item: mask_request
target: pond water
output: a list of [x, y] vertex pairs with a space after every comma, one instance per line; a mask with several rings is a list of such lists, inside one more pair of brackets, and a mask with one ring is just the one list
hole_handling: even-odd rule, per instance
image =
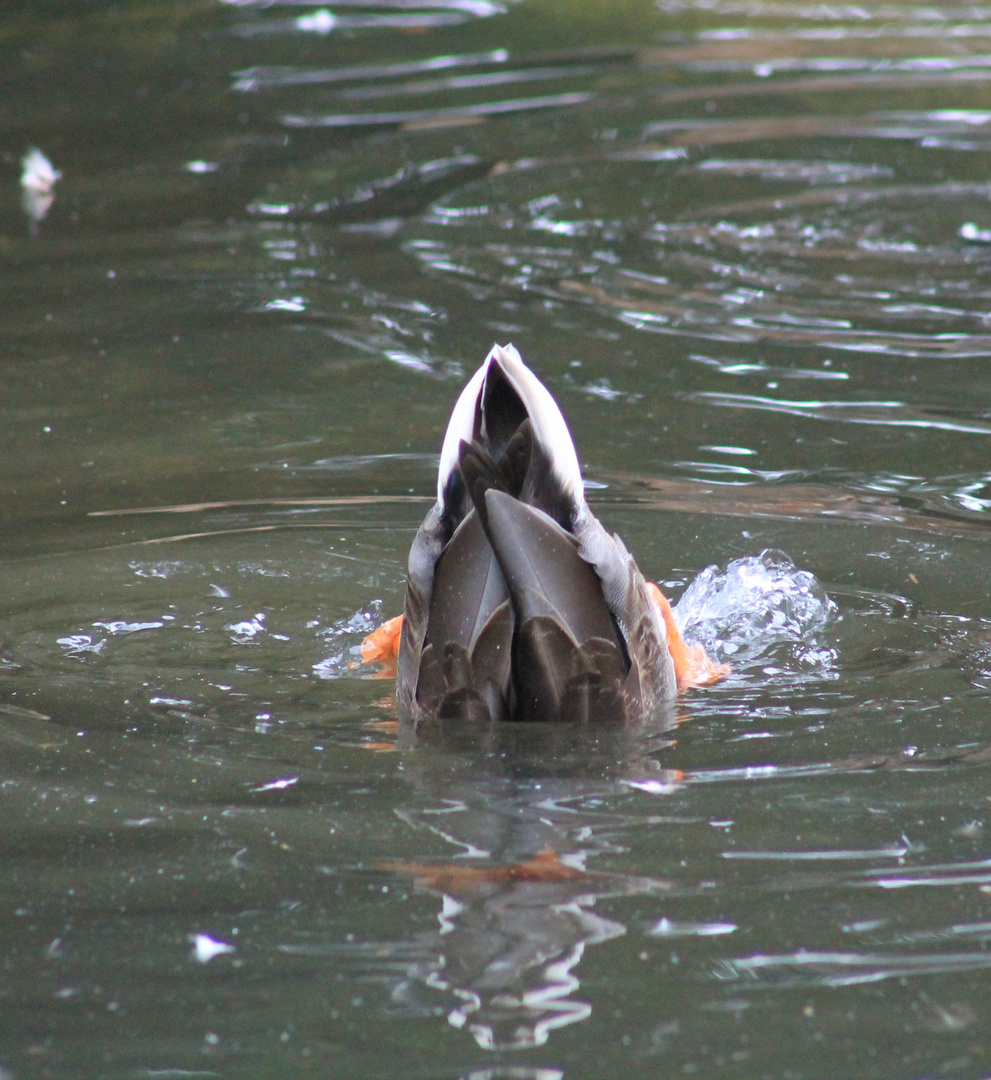
[[[290, 1076], [545, 1080], [614, 1076], [977, 1078], [991, 1074], [991, 712], [991, 367], [991, 8], [872, 0], [856, 5], [750, 0], [450, 0], [14, 2], [0, 14], [4, 91], [0, 221], [3, 295], [0, 490], [0, 1077]], [[825, 622], [730, 642], [731, 675], [682, 697], [669, 730], [589, 732], [516, 728], [452, 731], [397, 752], [390, 684], [349, 667], [363, 634], [402, 607], [407, 549], [433, 494], [439, 447], [452, 402], [494, 341], [513, 341], [555, 395], [573, 428], [593, 507], [675, 599], [703, 569], [780, 550], [837, 605]]]

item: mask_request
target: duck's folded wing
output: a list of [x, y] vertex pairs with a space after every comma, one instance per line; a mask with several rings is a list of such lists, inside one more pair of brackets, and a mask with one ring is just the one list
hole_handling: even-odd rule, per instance
[[647, 584], [632, 557], [619, 537], [610, 533], [586, 507], [575, 523], [575, 536], [581, 556], [593, 567], [600, 582], [607, 607], [615, 618], [626, 645], [633, 669], [640, 683], [640, 694], [648, 710], [663, 702], [673, 699], [677, 692], [677, 681], [663, 621], [659, 611], [647, 590]]
[[592, 638], [611, 640], [621, 649], [621, 638], [605, 602], [600, 581], [593, 567], [580, 556], [575, 539], [544, 512], [494, 488], [485, 492], [485, 530], [500, 567], [516, 611], [521, 621], [540, 615], [556, 617], [579, 645]]
[[441, 649], [449, 643], [456, 643], [471, 652], [485, 625], [495, 610], [509, 598], [505, 581], [477, 513], [472, 511], [459, 526], [436, 564], [427, 628], [426, 640]]
[[433, 589], [433, 579], [435, 567], [444, 545], [446, 529], [443, 514], [443, 507], [439, 503], [431, 508], [416, 534], [409, 555], [407, 588], [404, 607], [404, 614], [397, 660], [396, 704], [399, 717], [403, 722], [415, 719], [415, 700], [418, 672], [426, 632]]
[[437, 715], [499, 719], [506, 717], [510, 706], [510, 675], [513, 617], [504, 578], [477, 515], [473, 510], [462, 522], [433, 565], [433, 576], [428, 599], [420, 604], [419, 619], [426, 626], [419, 634], [419, 654], [409, 659], [411, 685], [407, 704], [408, 714], [429, 713]]
[[516, 697], [516, 717], [522, 720], [602, 721], [622, 719], [628, 710], [630, 693], [638, 693], [638, 682], [630, 677], [630, 664], [623, 639], [605, 602], [597, 573], [580, 555], [574, 539], [544, 512], [494, 488], [484, 493], [484, 527], [505, 580], [517, 621], [512, 670]]

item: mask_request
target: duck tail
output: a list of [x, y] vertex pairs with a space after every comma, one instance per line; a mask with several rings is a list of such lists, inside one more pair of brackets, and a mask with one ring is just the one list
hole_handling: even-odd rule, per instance
[[470, 442], [462, 440], [459, 446], [459, 471], [470, 500], [484, 523], [488, 519], [484, 493], [492, 488], [519, 500], [523, 495], [533, 454], [532, 424], [527, 418], [518, 427], [497, 458], [489, 447], [475, 439]]
[[452, 413], [442, 447], [438, 476], [438, 503], [449, 506], [461, 495], [459, 462], [461, 442], [476, 443], [501, 465], [524, 423], [529, 420], [528, 439], [534, 499], [522, 496], [534, 505], [551, 504], [550, 514], [567, 528], [576, 508], [584, 505], [583, 485], [575, 447], [560, 409], [547, 389], [527, 366], [512, 345], [496, 345], [461, 393]]

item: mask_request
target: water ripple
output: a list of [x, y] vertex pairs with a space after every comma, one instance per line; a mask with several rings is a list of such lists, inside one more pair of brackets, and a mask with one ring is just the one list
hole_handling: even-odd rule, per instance
[[291, 128], [385, 127], [403, 125], [415, 125], [437, 122], [467, 120], [489, 116], [579, 105], [591, 100], [592, 95], [587, 93], [567, 93], [561, 94], [478, 103], [470, 105], [396, 111], [379, 113], [339, 114], [287, 114], [282, 116], [282, 124]]
[[455, 55], [436, 56], [414, 61], [353, 65], [328, 68], [303, 68], [279, 66], [264, 66], [249, 68], [235, 72], [231, 89], [240, 92], [251, 92], [290, 87], [354, 81], [371, 82], [439, 71], [505, 63], [510, 58], [506, 49], [496, 49], [485, 52]]
[[842, 987], [920, 975], [946, 974], [984, 970], [991, 967], [991, 954], [985, 952], [912, 955], [848, 952], [826, 952], [798, 950], [791, 954], [761, 955], [723, 961], [714, 970], [715, 977], [721, 980], [747, 980], [755, 988], [810, 987]]
[[[298, 33], [313, 33], [323, 35], [344, 31], [367, 30], [390, 30], [423, 31], [433, 28], [457, 26], [473, 18], [486, 18], [505, 13], [507, 6], [488, 0], [335, 0], [336, 9], [375, 8], [380, 10], [364, 14], [338, 14], [322, 7], [291, 19], [278, 18], [258, 19], [234, 24], [229, 31], [234, 35], [246, 38]], [[241, 8], [291, 7], [304, 5], [293, 0], [225, 0], [228, 5]]]
[[991, 421], [967, 420], [951, 420], [896, 401], [855, 402], [818, 400], [798, 401], [760, 397], [753, 395], [700, 392], [686, 395], [687, 400], [698, 400], [714, 406], [782, 413], [814, 419], [848, 423], [898, 427], [914, 427], [968, 434], [991, 434]]

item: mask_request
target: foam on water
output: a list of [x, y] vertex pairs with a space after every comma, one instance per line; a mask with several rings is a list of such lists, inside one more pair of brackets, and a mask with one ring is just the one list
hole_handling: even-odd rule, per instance
[[772, 658], [781, 670], [802, 671], [832, 667], [836, 652], [824, 646], [820, 635], [837, 612], [837, 607], [811, 572], [800, 570], [781, 551], [765, 550], [759, 554], [730, 561], [724, 572], [714, 565], [707, 567], [690, 584], [674, 609], [675, 620], [686, 639], [701, 644], [713, 659], [730, 662], [734, 670]]

